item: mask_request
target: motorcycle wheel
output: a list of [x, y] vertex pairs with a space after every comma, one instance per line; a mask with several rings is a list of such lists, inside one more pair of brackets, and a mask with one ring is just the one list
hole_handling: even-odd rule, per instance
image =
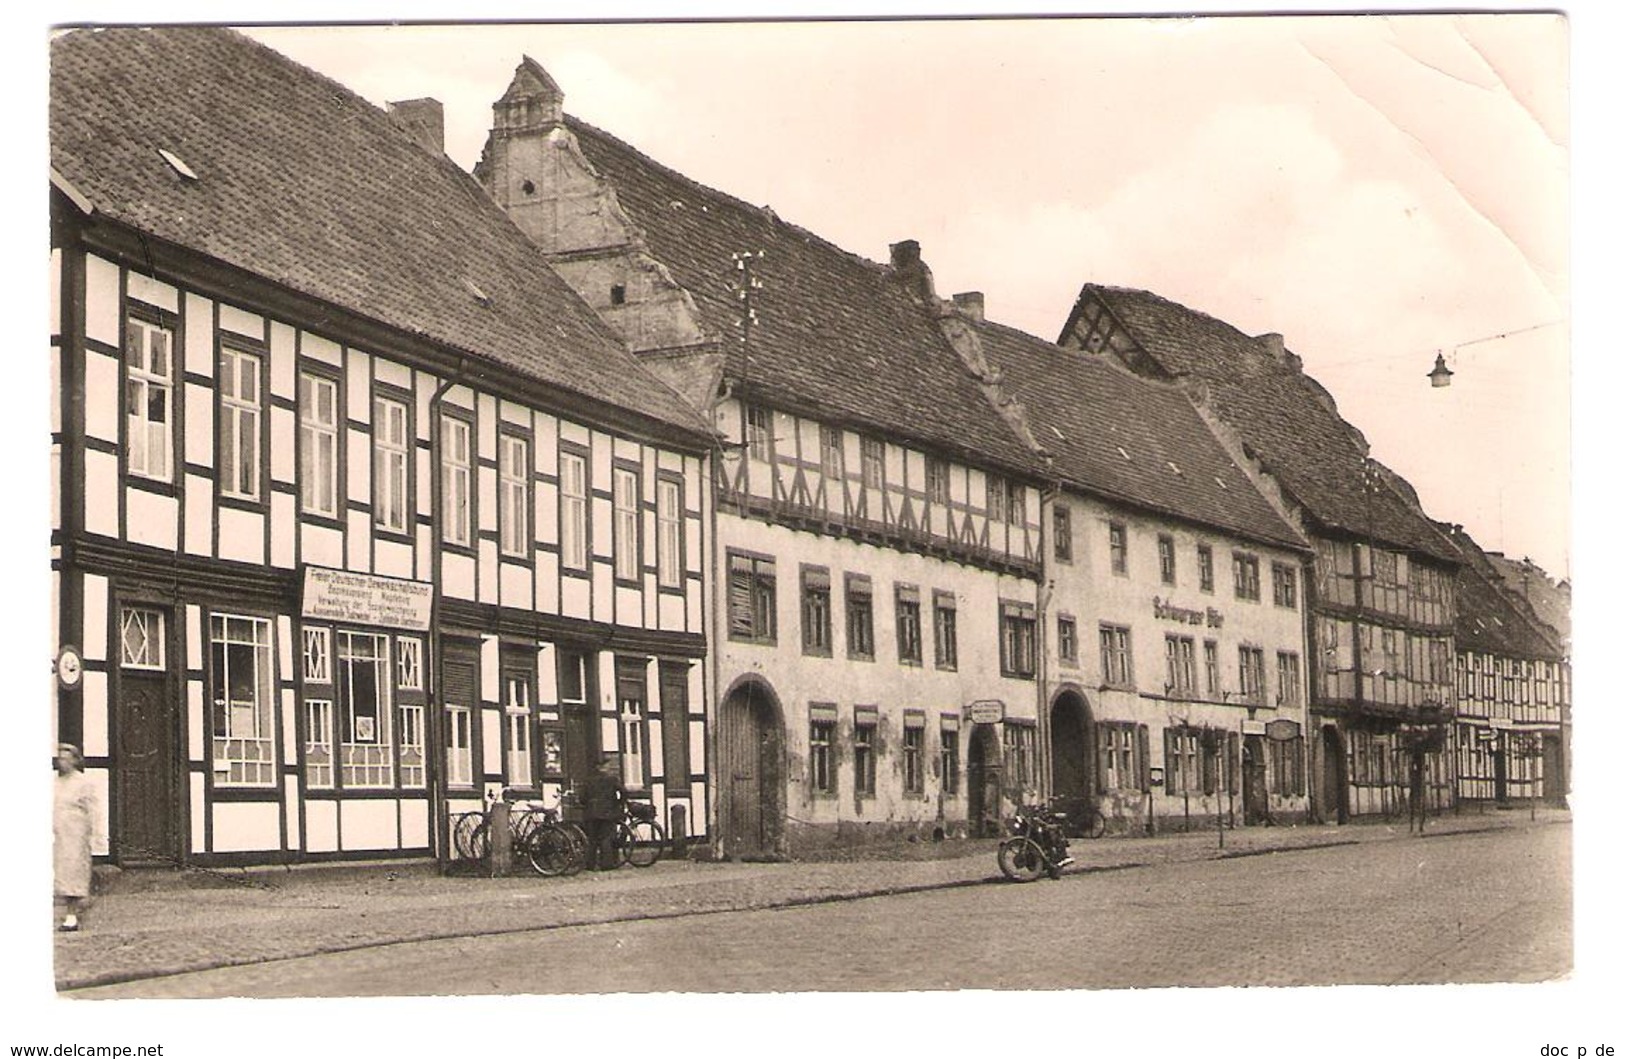
[[1023, 835], [1003, 841], [998, 850], [998, 862], [1001, 872], [1008, 878], [1017, 882], [1031, 882], [1043, 875], [1047, 868], [1047, 861], [1037, 843]]

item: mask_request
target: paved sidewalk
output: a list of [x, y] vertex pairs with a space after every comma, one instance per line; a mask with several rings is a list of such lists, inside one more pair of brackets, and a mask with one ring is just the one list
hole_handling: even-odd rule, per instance
[[[887, 859], [777, 864], [664, 862], [644, 871], [629, 868], [556, 880], [522, 875], [496, 879], [439, 875], [427, 864], [309, 869], [202, 870], [131, 874], [94, 902], [82, 933], [56, 935], [56, 983], [63, 989], [408, 941], [517, 932], [609, 922], [751, 910], [999, 882], [992, 839], [900, 847]], [[1222, 851], [1215, 831], [1073, 842], [1074, 873], [1378, 841], [1419, 840], [1400, 822], [1226, 831]], [[1465, 813], [1429, 821], [1426, 836], [1569, 822], [1567, 811], [1540, 810], [1538, 825], [1524, 812]], [[523, 971], [516, 971], [515, 991], [524, 990]]]

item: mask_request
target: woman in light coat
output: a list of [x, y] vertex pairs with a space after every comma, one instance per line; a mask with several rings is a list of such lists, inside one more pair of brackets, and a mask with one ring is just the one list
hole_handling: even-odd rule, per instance
[[76, 746], [64, 743], [58, 746], [55, 761], [53, 817], [55, 895], [64, 901], [66, 911], [58, 930], [75, 931], [79, 929], [79, 914], [90, 893], [91, 881], [91, 845], [98, 813], [97, 792], [82, 770], [84, 762]]

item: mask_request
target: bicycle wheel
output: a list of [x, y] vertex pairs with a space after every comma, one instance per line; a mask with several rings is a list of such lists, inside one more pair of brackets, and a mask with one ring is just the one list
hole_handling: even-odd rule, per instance
[[571, 874], [580, 869], [580, 861], [575, 847], [569, 835], [558, 825], [543, 825], [529, 830], [523, 848], [525, 857], [534, 871], [546, 878]]
[[556, 825], [560, 832], [564, 834], [570, 844], [570, 859], [562, 874], [567, 876], [579, 873], [587, 865], [590, 843], [583, 829], [576, 823], [561, 820]]
[[1103, 813], [1098, 809], [1092, 809], [1085, 830], [1086, 836], [1091, 839], [1097, 839], [1103, 837], [1107, 830], [1107, 822]]
[[489, 850], [489, 834], [488, 821], [483, 813], [471, 812], [463, 814], [459, 819], [455, 846], [460, 859], [472, 861], [483, 861], [487, 857]]
[[649, 867], [659, 860], [664, 851], [666, 840], [665, 832], [657, 822], [639, 820], [622, 826], [619, 836], [622, 842], [623, 861], [639, 868]]
[[1036, 842], [1024, 836], [1018, 836], [1001, 842], [998, 851], [998, 862], [1001, 872], [1009, 879], [1019, 882], [1032, 882], [1045, 873], [1047, 865], [1045, 857]]

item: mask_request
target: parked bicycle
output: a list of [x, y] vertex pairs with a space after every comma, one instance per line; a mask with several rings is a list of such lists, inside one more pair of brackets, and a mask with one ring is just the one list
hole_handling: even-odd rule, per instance
[[656, 820], [657, 810], [651, 802], [627, 801], [623, 818], [617, 827], [614, 842], [616, 866], [629, 863], [634, 867], [645, 868], [655, 864], [665, 852], [668, 840], [665, 830]]
[[567, 876], [577, 874], [586, 864], [589, 843], [586, 835], [576, 823], [563, 820], [558, 808], [535, 801], [517, 803], [510, 817], [515, 855], [523, 859], [536, 872], [545, 877]]
[[1001, 872], [1009, 879], [1019, 882], [1030, 882], [1047, 873], [1052, 878], [1059, 878], [1063, 867], [1073, 862], [1067, 850], [1067, 842], [1064, 831], [1066, 816], [1046, 806], [1032, 805], [1020, 808], [1011, 826], [1012, 835], [1000, 844], [997, 857]]
[[1097, 804], [1085, 797], [1056, 798], [1050, 805], [1065, 821], [1064, 830], [1068, 837], [1095, 839], [1103, 837], [1108, 829], [1108, 820]]

